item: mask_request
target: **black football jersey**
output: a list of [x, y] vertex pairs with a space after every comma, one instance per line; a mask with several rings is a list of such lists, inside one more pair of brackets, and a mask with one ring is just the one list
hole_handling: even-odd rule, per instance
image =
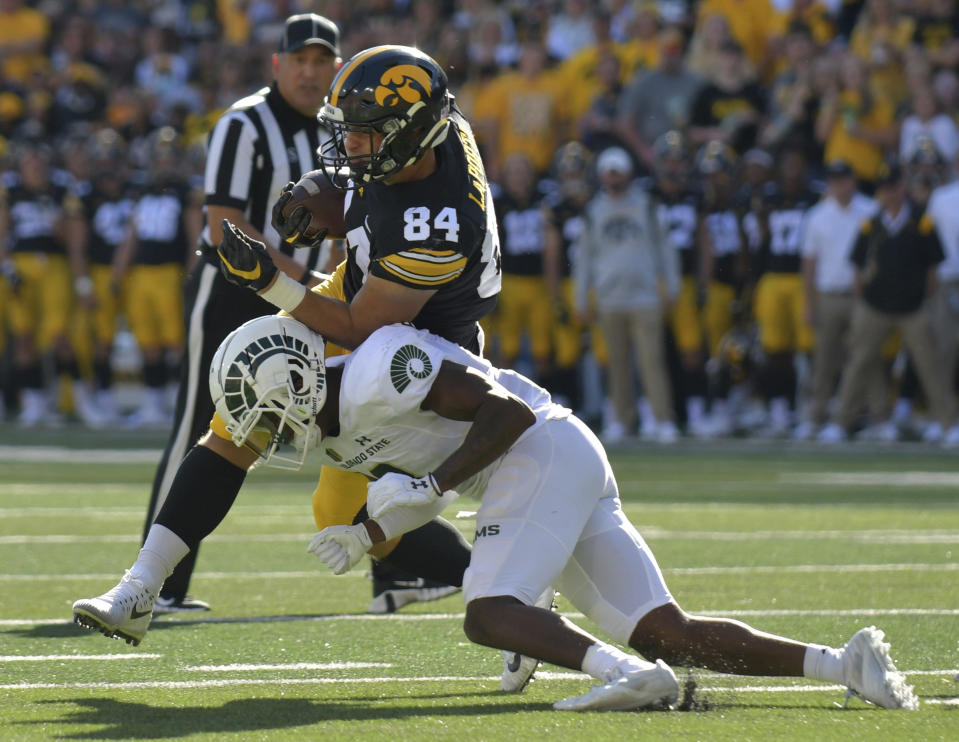
[[90, 264], [111, 265], [115, 250], [126, 237], [136, 200], [130, 186], [124, 185], [118, 193], [108, 193], [94, 186], [89, 194], [83, 198], [84, 209], [89, 226], [89, 236], [87, 257]]
[[82, 207], [79, 200], [66, 186], [50, 183], [44, 189], [37, 191], [27, 188], [16, 173], [8, 173], [0, 186], [0, 200], [5, 201], [9, 213], [8, 247], [11, 252], [38, 252], [54, 254], [65, 254], [65, 247], [55, 236], [58, 223], [67, 215], [81, 213]]
[[425, 179], [392, 185], [376, 182], [348, 191], [345, 206], [347, 265], [343, 283], [346, 300], [350, 302], [370, 275], [417, 289], [436, 290], [411, 323], [477, 352], [478, 321], [493, 309], [501, 284], [501, 259], [495, 212], [483, 165], [470, 126], [458, 113], [450, 116], [450, 129], [445, 141], [436, 147], [437, 169]]
[[543, 249], [545, 241], [546, 217], [543, 207], [537, 202], [522, 204], [505, 192], [501, 192], [500, 196], [493, 200], [499, 228], [503, 273], [515, 275], [534, 276], [543, 275]]
[[801, 266], [802, 231], [806, 214], [819, 199], [818, 195], [806, 188], [796, 195], [787, 195], [778, 189], [766, 198], [764, 211], [758, 218], [765, 220], [765, 228], [760, 232], [766, 237], [760, 245], [759, 258], [759, 269], [761, 273], [799, 273]]
[[700, 197], [692, 190], [685, 190], [676, 197], [670, 197], [654, 184], [649, 190], [658, 203], [657, 212], [660, 223], [677, 251], [680, 261], [682, 276], [696, 276], [698, 272], [698, 252], [696, 248], [696, 234]]
[[137, 200], [132, 216], [133, 229], [137, 239], [137, 244], [134, 262], [140, 265], [158, 265], [184, 262], [189, 248], [183, 217], [185, 211], [194, 196], [186, 183], [171, 182], [150, 189]]
[[575, 258], [575, 246], [586, 230], [585, 206], [565, 198], [551, 207], [553, 222], [561, 237], [562, 258], [560, 262], [561, 276], [566, 277], [571, 275], [572, 262]]

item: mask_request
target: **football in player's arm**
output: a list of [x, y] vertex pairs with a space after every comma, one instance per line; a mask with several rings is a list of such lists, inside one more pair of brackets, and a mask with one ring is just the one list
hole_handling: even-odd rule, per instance
[[[882, 633], [871, 627], [861, 630], [842, 648], [811, 645], [759, 632], [737, 621], [693, 616], [683, 611], [670, 595], [652, 552], [623, 513], [613, 472], [599, 441], [570, 411], [553, 403], [547, 392], [515, 372], [500, 370], [458, 346], [426, 332], [399, 324], [379, 329], [353, 353], [323, 362], [323, 339], [289, 317], [258, 318], [237, 329], [222, 344], [211, 367], [211, 391], [230, 441], [210, 432], [184, 461], [175, 486], [135, 563], [113, 591], [74, 603], [75, 620], [83, 626], [138, 642], [145, 635], [156, 589], [196, 540], [211, 532], [229, 509], [247, 465], [261, 455], [268, 464], [292, 443], [299, 465], [310, 450], [342, 469], [367, 474], [369, 519], [363, 513], [356, 524], [328, 527], [316, 535], [308, 548], [338, 574], [350, 569], [373, 544], [430, 521], [460, 494], [481, 500], [472, 557], [463, 582], [466, 635], [475, 642], [587, 672], [601, 683], [582, 696], [560, 700], [554, 707], [565, 710], [632, 709], [674, 703], [679, 685], [667, 662], [742, 674], [801, 676], [842, 684], [869, 701], [888, 708], [916, 708], [919, 702], [891, 661]], [[655, 662], [621, 651], [534, 602], [555, 583], [568, 599], [615, 639]], [[190, 481], [190, 461], [199, 456], [218, 458], [226, 486]]]

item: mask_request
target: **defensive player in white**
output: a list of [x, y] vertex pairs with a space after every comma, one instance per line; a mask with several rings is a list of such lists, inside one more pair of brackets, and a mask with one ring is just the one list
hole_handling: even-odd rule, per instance
[[[893, 664], [880, 630], [863, 628], [841, 649], [807, 644], [757, 631], [737, 621], [688, 615], [672, 599], [654, 556], [622, 511], [615, 478], [600, 442], [585, 425], [526, 377], [496, 368], [453, 343], [407, 326], [393, 324], [375, 331], [353, 354], [323, 361], [323, 339], [289, 317], [259, 317], [239, 328], [222, 343], [211, 366], [211, 392], [230, 439], [209, 432], [199, 443], [243, 471], [261, 459], [298, 466], [311, 451], [338, 467], [370, 476], [367, 505], [372, 518], [351, 526], [329, 526], [315, 536], [308, 548], [339, 575], [352, 568], [373, 544], [428, 522], [460, 494], [481, 499], [471, 560], [464, 579], [465, 632], [472, 641], [586, 672], [600, 682], [584, 695], [557, 701], [555, 708], [567, 710], [632, 709], [674, 703], [680, 690], [669, 663], [751, 675], [802, 676], [846, 685], [852, 693], [885, 708], [917, 708], [917, 698]], [[107, 594], [73, 604], [77, 622], [115, 636], [143, 638], [157, 587], [188, 549], [173, 518], [160, 518], [124, 579]], [[552, 584], [608, 634], [654, 662], [624, 652], [534, 603]], [[282, 449], [292, 443], [292, 456]]]

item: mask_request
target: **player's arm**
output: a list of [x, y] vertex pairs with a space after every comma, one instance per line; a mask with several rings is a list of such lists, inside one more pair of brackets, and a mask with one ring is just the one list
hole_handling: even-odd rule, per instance
[[431, 411], [446, 419], [473, 422], [461, 445], [448, 456], [432, 473], [435, 484], [441, 492], [452, 489], [493, 462], [507, 451], [527, 429], [535, 423], [535, 415], [527, 404], [488, 376], [468, 367], [445, 360], [420, 408]]
[[344, 347], [351, 349], [355, 348], [376, 330], [388, 324], [408, 322], [415, 318], [436, 290], [416, 289], [371, 275], [350, 303], [309, 292], [291, 314], [316, 332]]
[[224, 236], [218, 247], [223, 275], [231, 282], [254, 290], [265, 299], [340, 346], [354, 349], [374, 331], [387, 324], [412, 321], [436, 290], [429, 288], [416, 288], [370, 274], [363, 286], [350, 303], [306, 291], [305, 286], [277, 271], [263, 243], [252, 239], [227, 221], [221, 225]]
[[248, 470], [255, 462], [259, 456], [253, 450], [245, 446], [237, 446], [230, 440], [217, 435], [213, 430], [209, 430], [199, 441], [197, 445], [207, 448], [231, 464], [244, 470]]
[[472, 423], [461, 445], [431, 472], [418, 478], [398, 473], [387, 474], [369, 485], [366, 505], [371, 518], [358, 525], [328, 527], [315, 536], [308, 549], [323, 561], [337, 574], [342, 574], [356, 564], [374, 544], [418, 528], [437, 516], [457, 494], [452, 489], [502, 456], [535, 421], [535, 415], [527, 404], [489, 377], [475, 370], [450, 361], [444, 361], [420, 407], [449, 419]]

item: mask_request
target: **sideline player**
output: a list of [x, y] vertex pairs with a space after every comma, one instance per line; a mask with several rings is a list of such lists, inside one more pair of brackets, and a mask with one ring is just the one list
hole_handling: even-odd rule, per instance
[[[316, 534], [309, 547], [336, 575], [350, 570], [373, 545], [432, 520], [460, 494], [481, 500], [473, 552], [463, 583], [466, 635], [473, 641], [586, 672], [601, 682], [589, 692], [554, 704], [561, 710], [622, 710], [674, 703], [679, 687], [669, 662], [737, 674], [806, 677], [847, 685], [853, 693], [886, 708], [918, 708], [918, 700], [891, 661], [882, 633], [871, 627], [858, 631], [843, 648], [811, 645], [757, 631], [738, 621], [689, 615], [672, 599], [652, 552], [623, 512], [614, 475], [599, 439], [567, 409], [553, 403], [547, 392], [516, 372], [494, 369], [488, 362], [430, 333], [403, 325], [381, 327], [355, 353], [323, 362], [324, 339], [289, 317], [260, 317], [238, 328], [222, 344], [211, 367], [210, 388], [226, 431], [209, 432], [184, 462], [174, 488], [134, 565], [109, 593], [74, 603], [75, 620], [82, 626], [137, 642], [146, 634], [157, 588], [192, 545], [209, 534], [226, 514], [249, 465], [282, 457], [297, 467], [312, 453], [345, 470], [358, 471], [370, 478], [367, 506], [373, 521], [361, 514], [358, 524], [331, 526]], [[559, 615], [532, 604], [552, 584], [609, 635], [656, 662], [648, 662], [597, 639]], [[217, 480], [198, 479], [187, 463], [198, 457], [208, 458]]]
[[[345, 205], [347, 259], [321, 293], [311, 292], [292, 278], [276, 271], [261, 242], [230, 225], [219, 248], [223, 273], [230, 281], [250, 288], [342, 347], [352, 349], [383, 324], [409, 321], [481, 355], [484, 343], [478, 320], [493, 310], [501, 285], [500, 256], [496, 219], [483, 164], [469, 124], [453, 103], [444, 71], [432, 58], [409, 46], [382, 46], [362, 51], [346, 62], [334, 78], [320, 119], [334, 134], [321, 159], [328, 170], [350, 175]], [[326, 467], [314, 496], [314, 514], [318, 527], [351, 523], [365, 502], [366, 482], [360, 477]], [[373, 554], [413, 573], [436, 557], [433, 543], [418, 544], [419, 534], [411, 534], [399, 542], [386, 543]], [[402, 593], [389, 588], [391, 576], [382, 565], [374, 561], [374, 600], [369, 610], [384, 613], [398, 608]], [[279, 218], [288, 196], [281, 196], [274, 211], [274, 225], [285, 239], [294, 243], [309, 225], [309, 212], [296, 210], [286, 219]], [[446, 556], [466, 567], [467, 551]]]

